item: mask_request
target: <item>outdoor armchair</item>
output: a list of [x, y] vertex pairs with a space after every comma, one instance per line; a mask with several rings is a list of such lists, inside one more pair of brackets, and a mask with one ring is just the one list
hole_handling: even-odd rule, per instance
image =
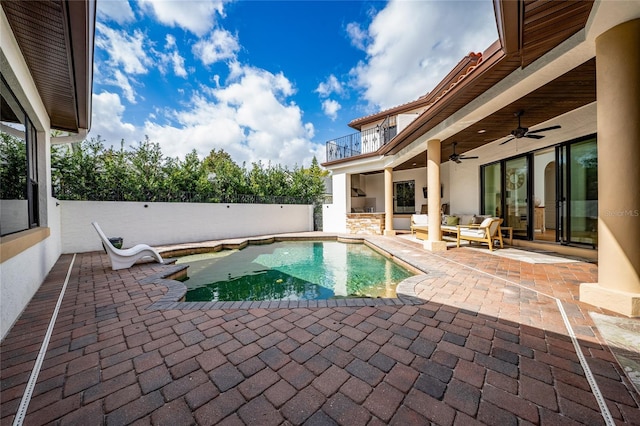
[[487, 243], [491, 252], [493, 251], [494, 245], [494, 241], [498, 240], [500, 244], [500, 248], [503, 248], [503, 240], [500, 225], [504, 219], [491, 217], [483, 220], [483, 222], [479, 225], [458, 225], [457, 240], [457, 247], [460, 247], [460, 241], [463, 240]]

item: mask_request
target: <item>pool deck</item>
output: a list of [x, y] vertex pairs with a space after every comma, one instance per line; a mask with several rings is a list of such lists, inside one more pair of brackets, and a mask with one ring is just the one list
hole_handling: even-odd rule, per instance
[[[32, 301], [1, 344], [0, 425], [10, 424], [16, 415], [67, 275], [67, 286], [23, 424], [197, 425], [365, 425], [484, 424], [507, 425], [546, 424], [640, 424], [640, 396], [616, 359], [618, 348], [609, 346], [589, 313], [602, 314], [615, 320], [620, 316], [577, 301], [580, 282], [597, 282], [597, 266], [589, 262], [531, 263], [464, 246], [436, 254], [424, 250], [421, 243], [405, 237], [366, 237], [369, 242], [427, 273], [409, 282], [409, 297], [357, 306], [340, 300], [317, 305], [226, 305], [221, 307], [181, 309], [156, 304], [171, 292], [161, 277], [177, 267], [152, 263], [138, 264], [127, 270], [112, 271], [106, 254], [97, 252], [61, 256]], [[640, 348], [632, 346], [628, 351], [638, 354]]]

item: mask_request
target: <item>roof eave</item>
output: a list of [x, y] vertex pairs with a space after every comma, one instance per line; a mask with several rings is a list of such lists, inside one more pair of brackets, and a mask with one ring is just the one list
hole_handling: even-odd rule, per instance
[[352, 120], [348, 125], [357, 130], [361, 130], [362, 126], [370, 123], [374, 123], [387, 117], [411, 111], [419, 108], [428, 106], [439, 94], [443, 90], [455, 82], [460, 75], [465, 73], [469, 68], [478, 64], [483, 59], [482, 55], [471, 52], [470, 54], [461, 59], [455, 67], [438, 83], [434, 89], [417, 99], [410, 102], [387, 109], [371, 115]]
[[522, 15], [520, 11], [521, 2], [510, 0], [494, 0], [494, 9], [498, 34], [504, 53], [508, 55], [519, 53], [522, 46], [521, 35], [522, 26], [521, 25]]
[[417, 139], [436, 124], [429, 123], [433, 118], [437, 117], [441, 109], [454, 99], [457, 95], [473, 86], [476, 80], [489, 71], [507, 57], [507, 56], [500, 46], [500, 42], [496, 41], [485, 52], [483, 56], [483, 61], [478, 64], [471, 74], [467, 76], [440, 96], [434, 99], [431, 105], [424, 112], [397, 135], [391, 142], [380, 149], [377, 153], [383, 155], [394, 154]]
[[[92, 106], [93, 72], [94, 47], [96, 14], [96, 0], [88, 0], [86, 1], [78, 1], [64, 2], [69, 25], [65, 30], [69, 45], [69, 61], [72, 67], [70, 76], [74, 84], [74, 96], [76, 101], [77, 127], [73, 132], [81, 132], [85, 130], [89, 130], [91, 126]], [[55, 123], [51, 122], [54, 128]]]

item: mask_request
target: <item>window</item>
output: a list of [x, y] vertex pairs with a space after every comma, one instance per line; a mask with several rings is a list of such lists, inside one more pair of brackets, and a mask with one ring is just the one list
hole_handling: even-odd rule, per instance
[[407, 213], [415, 213], [415, 180], [408, 181], [396, 182], [394, 184], [394, 213], [398, 214]]
[[0, 78], [1, 111], [0, 122], [0, 235], [5, 235], [25, 230], [39, 225], [38, 202], [38, 188], [36, 134], [35, 129], [3, 78]]

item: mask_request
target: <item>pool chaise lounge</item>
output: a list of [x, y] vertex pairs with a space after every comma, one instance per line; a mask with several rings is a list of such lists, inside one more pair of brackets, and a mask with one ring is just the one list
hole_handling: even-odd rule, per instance
[[153, 248], [146, 244], [140, 244], [128, 249], [118, 249], [113, 246], [100, 227], [96, 222], [92, 222], [92, 224], [96, 230], [110, 259], [113, 271], [114, 270], [126, 269], [130, 267], [137, 261], [146, 257], [151, 257], [155, 259], [160, 263], [164, 263], [164, 262], [160, 254]]

